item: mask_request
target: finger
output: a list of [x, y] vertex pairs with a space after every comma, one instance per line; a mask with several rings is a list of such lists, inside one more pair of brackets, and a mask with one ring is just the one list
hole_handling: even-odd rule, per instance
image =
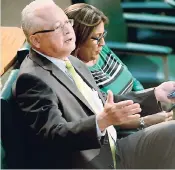
[[136, 103], [133, 104], [122, 108], [123, 112], [127, 114], [128, 113], [132, 110], [135, 109], [139, 109], [140, 108], [140, 104]]
[[167, 118], [164, 120], [167, 121], [173, 120], [173, 116], [171, 116]]
[[117, 102], [119, 103], [114, 103], [113, 107], [114, 105], [114, 108], [120, 109], [125, 107], [129, 105], [132, 105], [134, 102], [131, 100], [124, 100], [126, 101]]
[[167, 117], [172, 117], [173, 115], [173, 111], [169, 112], [167, 112]]
[[137, 114], [141, 112], [141, 108], [136, 108], [138, 109], [133, 109], [127, 112], [128, 113], [123, 113], [121, 112], [120, 118], [128, 118], [130, 116], [139, 115]]
[[129, 113], [128, 111], [128, 115], [133, 115], [141, 112], [143, 110], [140, 108], [135, 108], [137, 109], [132, 109]]
[[134, 115], [130, 115], [129, 114], [128, 119], [136, 119], [140, 118], [140, 114], [136, 114]]
[[130, 121], [137, 120], [141, 117], [140, 114], [136, 114], [134, 115], [130, 115], [126, 117], [122, 118], [121, 119], [122, 122], [126, 122]]
[[114, 103], [113, 94], [111, 90], [108, 90], [107, 93], [108, 93], [106, 103]]
[[175, 103], [175, 99], [173, 98], [174, 99], [169, 99], [170, 103], [174, 104]]
[[174, 88], [175, 91], [175, 81], [170, 81], [172, 84]]

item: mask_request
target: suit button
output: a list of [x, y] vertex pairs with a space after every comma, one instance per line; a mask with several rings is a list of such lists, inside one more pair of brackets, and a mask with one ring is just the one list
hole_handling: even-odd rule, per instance
[[108, 140], [106, 139], [104, 139], [104, 144], [108, 144]]

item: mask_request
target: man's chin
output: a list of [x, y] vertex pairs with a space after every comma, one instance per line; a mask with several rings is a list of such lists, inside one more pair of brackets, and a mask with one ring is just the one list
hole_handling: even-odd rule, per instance
[[75, 44], [71, 44], [73, 45], [70, 45], [69, 50], [70, 48], [71, 53], [73, 53], [71, 52], [75, 50]]

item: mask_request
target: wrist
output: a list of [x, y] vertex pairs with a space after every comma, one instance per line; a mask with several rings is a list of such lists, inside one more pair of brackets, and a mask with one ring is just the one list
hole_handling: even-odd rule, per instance
[[105, 120], [104, 121], [104, 117], [99, 114], [98, 113], [96, 117], [97, 123], [97, 124], [101, 132], [102, 132], [109, 126]]
[[145, 128], [146, 126], [145, 121], [143, 117], [141, 117], [140, 119], [139, 117], [139, 121], [140, 125], [139, 123], [139, 129], [141, 130]]

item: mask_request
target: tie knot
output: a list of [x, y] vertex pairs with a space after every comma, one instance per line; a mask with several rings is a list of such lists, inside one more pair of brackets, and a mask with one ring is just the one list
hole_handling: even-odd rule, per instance
[[68, 60], [65, 61], [66, 65], [66, 68], [69, 69], [73, 67], [70, 61]]

